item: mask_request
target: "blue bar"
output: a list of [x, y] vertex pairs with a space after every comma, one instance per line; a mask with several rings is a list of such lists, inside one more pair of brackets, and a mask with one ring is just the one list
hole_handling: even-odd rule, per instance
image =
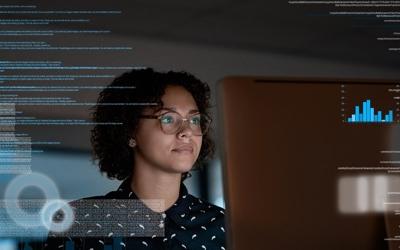
[[371, 108], [370, 118], [371, 122], [375, 122], [376, 120], [373, 118], [375, 117], [374, 114], [374, 108]]
[[359, 106], [356, 106], [355, 109], [355, 113], [356, 121], [359, 121], [360, 113]]
[[367, 110], [366, 106], [366, 102], [363, 102], [363, 106], [362, 119], [363, 122], [366, 121], [366, 108]]
[[389, 112], [389, 122], [393, 122], [393, 112], [391, 109]]
[[381, 122], [382, 122], [382, 111], [378, 111], [378, 121]]
[[375, 114], [374, 119], [376, 122], [380, 122], [378, 118], [378, 115], [376, 115]]
[[386, 113], [385, 118], [385, 122], [388, 122], [388, 115]]
[[353, 122], [355, 122], [356, 118], [355, 120], [355, 115], [353, 113], [351, 120]]
[[370, 122], [370, 100], [366, 100], [366, 121], [369, 122]]

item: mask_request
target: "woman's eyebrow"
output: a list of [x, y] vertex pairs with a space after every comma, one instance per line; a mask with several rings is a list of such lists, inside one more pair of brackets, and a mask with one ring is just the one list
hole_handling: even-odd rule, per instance
[[199, 113], [199, 110], [195, 109], [194, 110], [190, 110], [189, 113], [190, 114], [195, 113]]
[[174, 108], [162, 107], [164, 108], [160, 108], [160, 110], [164, 110], [175, 111], [176, 113], [176, 109]]
[[[164, 110], [172, 111], [177, 112], [176, 108], [172, 107], [165, 107], [161, 108], [155, 111], [158, 112]], [[188, 114], [198, 113], [200, 111], [196, 109], [193, 109], [189, 111]]]

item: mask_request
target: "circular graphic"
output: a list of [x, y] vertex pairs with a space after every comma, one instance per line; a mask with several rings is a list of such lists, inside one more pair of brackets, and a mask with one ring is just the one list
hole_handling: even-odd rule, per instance
[[[41, 211], [41, 220], [43, 225], [49, 230], [53, 232], [57, 232], [58, 233], [67, 231], [71, 226], [74, 220], [74, 214], [72, 209], [70, 205], [66, 202], [62, 200], [53, 200], [46, 202]], [[54, 216], [58, 220], [56, 221], [53, 220]]]
[[[44, 226], [41, 221], [40, 210], [38, 205], [42, 203], [34, 200], [18, 200], [19, 196], [24, 189], [28, 187], [35, 187], [39, 189], [44, 193], [46, 200], [53, 199], [59, 199], [59, 193], [56, 185], [50, 178], [45, 175], [38, 173], [30, 173], [32, 174], [18, 176], [12, 180], [6, 188], [4, 197], [5, 201], [5, 205], [7, 212], [11, 219], [13, 219], [16, 224], [25, 228]], [[34, 212], [28, 212], [28, 210], [32, 211]], [[21, 206], [22, 203], [23, 209]]]

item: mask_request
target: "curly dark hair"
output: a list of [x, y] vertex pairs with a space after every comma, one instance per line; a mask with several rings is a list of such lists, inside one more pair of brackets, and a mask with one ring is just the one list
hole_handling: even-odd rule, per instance
[[[134, 153], [128, 144], [129, 140], [139, 121], [139, 117], [145, 108], [152, 104], [152, 107], [163, 107], [161, 99], [168, 85], [176, 85], [181, 86], [191, 93], [198, 107], [200, 113], [205, 114], [209, 116], [210, 100], [210, 89], [208, 85], [187, 72], [157, 72], [150, 68], [141, 68], [131, 70], [114, 79], [111, 84], [102, 90], [99, 95], [96, 106], [94, 106], [93, 119], [95, 125], [91, 132], [91, 141], [93, 149], [93, 157], [95, 161], [98, 160], [98, 164], [101, 172], [106, 173], [109, 178], [121, 180], [131, 177], [134, 166]], [[203, 135], [203, 140], [198, 159], [192, 169], [201, 168], [203, 161], [210, 158], [214, 155], [215, 145], [208, 132], [207, 134]], [[182, 173], [182, 181], [190, 176], [189, 172]], [[124, 104], [142, 104], [140, 105], [121, 105]]]

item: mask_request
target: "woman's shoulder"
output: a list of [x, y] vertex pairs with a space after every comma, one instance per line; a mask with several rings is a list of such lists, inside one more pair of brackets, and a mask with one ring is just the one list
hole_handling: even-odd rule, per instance
[[194, 208], [201, 209], [205, 209], [209, 211], [214, 211], [219, 213], [224, 214], [225, 210], [225, 209], [212, 203], [207, 201], [207, 200], [200, 198], [190, 194], [188, 194], [190, 201], [191, 199], [191, 204], [193, 207]]
[[185, 205], [181, 211], [182, 213], [178, 215], [182, 218], [186, 218], [190, 223], [207, 225], [217, 225], [224, 226], [225, 222], [225, 209], [221, 207], [211, 203], [204, 199], [195, 196], [187, 193], [187, 197], [182, 197], [188, 200], [183, 204]]

